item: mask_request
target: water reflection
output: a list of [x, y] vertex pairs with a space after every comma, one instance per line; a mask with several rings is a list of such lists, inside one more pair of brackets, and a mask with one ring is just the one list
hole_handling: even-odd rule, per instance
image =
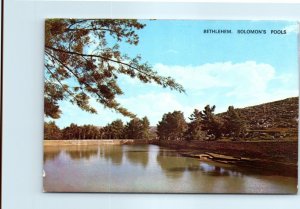
[[180, 178], [186, 170], [189, 174], [195, 172], [196, 174], [194, 175], [199, 175], [199, 173], [209, 176], [229, 176], [242, 177], [243, 175], [242, 173], [237, 171], [232, 168], [228, 169], [222, 167], [216, 163], [210, 162], [202, 162], [197, 159], [191, 158], [182, 157], [181, 155], [176, 152], [169, 150], [164, 149], [160, 149], [158, 153], [156, 158], [157, 162], [160, 166], [164, 172], [167, 177], [178, 178]]
[[66, 153], [74, 160], [79, 160], [84, 159], [89, 160], [91, 157], [96, 156], [97, 156], [98, 152], [98, 147], [90, 146], [74, 146], [67, 148]]
[[149, 159], [149, 146], [138, 146], [134, 147], [130, 147], [130, 149], [127, 149], [126, 152], [126, 156], [129, 161], [133, 164], [139, 164], [143, 166], [145, 168], [147, 166]]
[[211, 176], [231, 176], [240, 177], [244, 176], [239, 172], [232, 169], [234, 168], [231, 168], [231, 170], [224, 168], [221, 167], [217, 165], [214, 165], [206, 163], [201, 162], [200, 165], [199, 170], [201, 170], [203, 174]]
[[100, 153], [100, 157], [106, 159], [107, 161], [111, 161], [114, 165], [121, 165], [123, 160], [123, 147], [121, 146], [114, 146], [109, 145], [105, 146], [101, 146], [99, 147]]
[[176, 178], [180, 178], [182, 177], [184, 172], [186, 171], [190, 171], [199, 170], [199, 161], [190, 158], [182, 157], [178, 154], [176, 152], [164, 149], [160, 149], [158, 153], [156, 158], [157, 162], [160, 166], [164, 172], [167, 177]]
[[56, 148], [58, 147], [46, 147], [48, 148], [44, 148], [43, 162], [45, 163], [47, 161], [52, 161], [56, 159], [59, 155], [61, 152], [61, 150], [59, 149]]

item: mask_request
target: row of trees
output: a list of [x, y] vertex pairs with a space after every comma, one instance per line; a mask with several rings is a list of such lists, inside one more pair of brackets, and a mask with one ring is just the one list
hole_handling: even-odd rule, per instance
[[44, 127], [44, 136], [46, 140], [53, 139], [51, 140], [64, 139], [127, 139], [148, 139], [154, 135], [150, 131], [150, 124], [148, 119], [149, 118], [145, 117], [141, 119], [137, 118], [130, 120], [127, 124], [123, 124], [122, 120], [116, 120], [110, 123], [103, 127], [99, 127], [92, 125], [86, 125], [80, 126], [73, 123], [69, 126], [63, 129], [61, 129], [56, 125], [54, 121], [49, 122], [45, 122]]
[[196, 108], [189, 118], [189, 123], [185, 120], [183, 112], [179, 111], [170, 112], [163, 115], [162, 119], [157, 126], [156, 134], [152, 131], [150, 131], [150, 124], [147, 116], [141, 119], [137, 118], [132, 119], [125, 124], [120, 120], [116, 120], [103, 127], [99, 127], [91, 125], [87, 125], [79, 126], [73, 123], [69, 126], [61, 130], [54, 122], [45, 122], [45, 139], [153, 139], [157, 137], [161, 140], [188, 140], [186, 141], [195, 140], [217, 140], [223, 136], [230, 137], [234, 139], [237, 139], [244, 136], [246, 130], [245, 123], [233, 106], [229, 106], [227, 112], [221, 116], [215, 115], [215, 106], [208, 105], [201, 111]]
[[233, 106], [229, 106], [227, 111], [223, 117], [217, 116], [214, 112], [216, 107], [214, 106], [207, 105], [202, 112], [197, 109], [196, 108], [189, 118], [190, 122], [186, 122], [183, 114], [181, 111], [177, 111], [171, 112], [164, 114], [162, 120], [158, 123], [157, 128], [157, 135], [160, 140], [201, 140], [199, 139], [217, 140], [223, 136], [234, 137], [232, 138], [236, 139], [243, 136], [246, 130], [245, 127], [245, 123]]
[[145, 117], [141, 119], [137, 118], [130, 120], [125, 126], [121, 120], [116, 120], [104, 127], [103, 126], [102, 132], [103, 134], [102, 138], [109, 139], [149, 139], [151, 135], [150, 130], [150, 125], [149, 121], [147, 117]]

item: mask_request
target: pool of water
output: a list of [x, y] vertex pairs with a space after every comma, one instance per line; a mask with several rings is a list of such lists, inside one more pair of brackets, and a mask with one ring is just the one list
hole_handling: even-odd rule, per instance
[[217, 163], [203, 162], [197, 159], [180, 156], [175, 150], [163, 148], [155, 145], [101, 145], [89, 146], [85, 145], [75, 146], [44, 146], [44, 168], [45, 174], [43, 178], [44, 192], [131, 192], [154, 193], [293, 193], [297, 192], [297, 178], [265, 174], [260, 171], [256, 172], [252, 170], [251, 172], [244, 169]]

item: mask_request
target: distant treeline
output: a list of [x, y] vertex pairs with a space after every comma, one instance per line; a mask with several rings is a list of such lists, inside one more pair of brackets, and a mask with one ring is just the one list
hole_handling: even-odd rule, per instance
[[195, 109], [189, 118], [189, 123], [185, 120], [183, 112], [179, 111], [170, 112], [163, 115], [162, 119], [158, 124], [155, 131], [151, 129], [149, 121], [147, 117], [141, 119], [137, 118], [131, 120], [125, 124], [120, 120], [116, 120], [103, 127], [99, 127], [92, 125], [86, 125], [80, 126], [72, 123], [71, 125], [61, 130], [54, 122], [45, 122], [45, 131], [44, 138], [47, 139], [148, 139], [171, 140], [217, 140], [223, 136], [225, 136], [237, 139], [245, 136], [246, 132], [245, 120], [244, 122], [235, 110], [233, 106], [230, 106], [227, 111], [225, 116], [221, 117], [214, 114], [215, 106], [208, 105], [201, 111]]
[[145, 117], [141, 119], [137, 118], [131, 120], [125, 124], [119, 119], [112, 122], [103, 127], [99, 127], [92, 125], [85, 125], [81, 126], [73, 123], [69, 126], [65, 128], [61, 129], [56, 125], [54, 121], [44, 123], [44, 139], [48, 140], [53, 139], [51, 140], [68, 139], [149, 139], [155, 137], [150, 131], [150, 124], [148, 119], [149, 118]]

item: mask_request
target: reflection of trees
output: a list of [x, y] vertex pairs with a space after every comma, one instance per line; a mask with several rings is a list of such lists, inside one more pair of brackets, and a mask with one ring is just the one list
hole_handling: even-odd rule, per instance
[[141, 146], [135, 146], [136, 149], [131, 150], [131, 149], [126, 152], [126, 156], [129, 161], [134, 164], [140, 164], [144, 167], [146, 167], [148, 163], [149, 159], [149, 147], [147, 146], [139, 147]]
[[[210, 192], [214, 191], [224, 193], [222, 192], [233, 193], [238, 193], [248, 191], [245, 187], [245, 181], [243, 178], [243, 174], [232, 167], [228, 169], [227, 168], [223, 168], [217, 165], [202, 163], [200, 166], [200, 170], [202, 171], [204, 175], [213, 176], [217, 177], [215, 178], [209, 178], [212, 180], [205, 182], [206, 189]], [[218, 178], [220, 177], [225, 177], [223, 178]]]
[[228, 170], [224, 170], [224, 169], [218, 166], [211, 165], [205, 164], [201, 164], [199, 168], [199, 170], [201, 170], [203, 174], [211, 176], [230, 176], [230, 172]]
[[232, 176], [237, 177], [241, 176], [242, 178], [243, 174], [242, 173], [237, 171], [232, 168], [230, 170], [225, 168], [220, 167], [220, 166], [208, 164], [206, 163], [201, 163], [199, 168], [202, 172], [203, 174], [211, 176]]
[[204, 162], [200, 162], [197, 170], [196, 168], [189, 173], [195, 184], [192, 186], [196, 189], [198, 189], [206, 193], [234, 193], [245, 192], [245, 182], [243, 178], [238, 178], [242, 176], [242, 174], [232, 168], [225, 168], [220, 164], [208, 163]]
[[98, 147], [90, 146], [75, 146], [77, 147], [72, 147], [66, 150], [66, 153], [69, 154], [70, 157], [75, 160], [84, 159], [90, 159], [90, 157], [95, 156], [98, 154]]
[[199, 169], [199, 162], [194, 159], [183, 157], [173, 152], [168, 151], [166, 150], [160, 149], [160, 150], [157, 156], [157, 161], [159, 165], [160, 165], [166, 176], [173, 178], [181, 178], [185, 170], [191, 171]]
[[50, 161], [55, 159], [60, 154], [61, 150], [60, 150], [56, 148], [56, 149], [51, 150], [47, 149], [44, 150], [44, 159], [43, 157], [44, 164], [47, 160], [51, 160]]
[[100, 146], [100, 156], [105, 158], [107, 160], [111, 160], [113, 164], [121, 165], [123, 156], [123, 151], [122, 146], [119, 146], [109, 145], [107, 146]]

